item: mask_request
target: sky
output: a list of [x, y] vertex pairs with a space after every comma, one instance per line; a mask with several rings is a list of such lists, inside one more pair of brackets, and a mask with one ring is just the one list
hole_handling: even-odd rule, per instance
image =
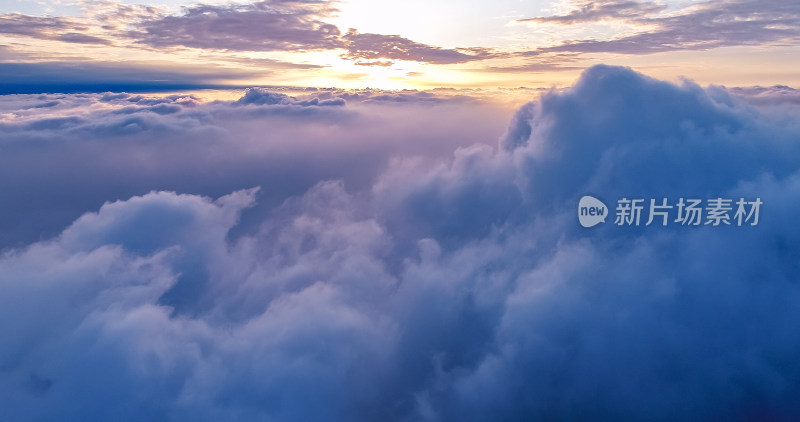
[[313, 422], [584, 421], [800, 421], [800, 333], [800, 156], [799, 5], [774, 0], [697, 2], [373, 1], [273, 0], [257, 3], [0, 2], [0, 421], [226, 421]]
[[671, 1], [609, 0], [598, 1], [448, 0], [431, 1], [351, 0], [267, 0], [259, 2], [231, 2], [211, 1], [207, 3], [62, 0], [56, 2], [4, 0], [0, 3], [0, 69], [6, 93], [57, 89], [36, 83], [59, 75], [61, 90], [87, 90], [86, 82], [107, 81], [109, 89], [124, 83], [140, 89], [179, 89], [216, 86], [278, 85], [282, 86], [397, 89], [532, 87], [568, 86], [588, 66], [603, 63], [633, 67], [652, 76], [673, 80], [686, 75], [699, 82], [729, 85], [798, 85], [797, 66], [800, 13], [795, 2], [780, 0]]

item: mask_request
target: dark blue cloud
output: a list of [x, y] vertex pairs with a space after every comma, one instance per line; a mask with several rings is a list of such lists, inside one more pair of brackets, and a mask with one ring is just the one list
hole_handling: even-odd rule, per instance
[[[7, 398], [4, 414], [23, 420], [340, 420], [344, 421], [555, 420], [794, 420], [799, 417], [800, 337], [793, 328], [800, 314], [797, 254], [800, 247], [800, 230], [794, 222], [800, 202], [800, 126], [776, 105], [760, 109], [721, 88], [661, 82], [623, 68], [599, 66], [587, 70], [575, 87], [548, 93], [519, 110], [500, 142], [470, 142], [488, 109], [479, 102], [387, 102], [350, 99], [341, 108], [292, 104], [307, 99], [254, 90], [247, 105], [222, 102], [184, 106], [177, 113], [159, 114], [146, 109], [122, 115], [107, 110], [86, 112], [62, 130], [25, 128], [3, 140], [4, 155], [31, 166], [39, 160], [35, 173], [6, 161], [0, 168], [31, 196], [37, 175], [55, 184], [53, 169], [70, 161], [72, 171], [100, 161], [108, 166], [85, 169], [82, 177], [129, 180], [160, 190], [123, 197], [123, 184], [88, 185], [108, 202], [77, 218], [56, 236], [4, 251], [0, 264], [0, 354], [0, 394]], [[661, 198], [683, 195], [763, 198], [760, 224], [753, 227], [579, 227], [575, 205], [587, 191], [612, 200], [624, 195]], [[19, 126], [48, 118], [67, 103], [130, 107], [129, 96], [61, 97], [62, 105], [18, 112]], [[92, 132], [89, 128], [134, 117], [151, 125], [140, 134]], [[185, 193], [175, 193], [152, 186], [167, 181]], [[73, 192], [74, 186], [51, 187], [43, 193]], [[275, 168], [274, 178], [262, 177], [254, 169]], [[446, 132], [464, 139], [447, 144]], [[273, 205], [254, 214], [263, 200]], [[196, 184], [175, 183], [182, 175]], [[288, 182], [296, 188], [277, 193]]]
[[101, 92], [117, 92], [121, 91], [136, 92], [151, 92], [202, 89], [227, 88], [234, 86], [231, 81], [255, 76], [251, 73], [223, 69], [199, 72], [193, 69], [145, 67], [133, 64], [65, 62], [28, 62], [10, 63], [0, 63], [0, 95], [12, 94]]

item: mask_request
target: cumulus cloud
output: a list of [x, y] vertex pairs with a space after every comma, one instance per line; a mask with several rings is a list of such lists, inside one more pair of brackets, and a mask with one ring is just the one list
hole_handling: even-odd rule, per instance
[[[796, 258], [800, 233], [793, 221], [800, 202], [799, 124], [772, 109], [757, 108], [722, 88], [660, 82], [624, 68], [599, 66], [587, 70], [573, 88], [547, 94], [518, 110], [499, 142], [455, 142], [429, 152], [421, 144], [448, 139], [440, 132], [416, 144], [415, 126], [378, 119], [377, 109], [402, 123], [433, 114], [446, 121], [448, 108], [463, 113], [481, 102], [365, 102], [350, 98], [338, 107], [298, 104], [310, 98], [337, 98], [338, 91], [316, 92], [304, 99], [253, 89], [241, 101], [200, 104], [192, 98], [174, 98], [182, 111], [166, 114], [140, 110], [148, 137], [86, 131], [123, 117], [93, 107], [139, 103], [127, 95], [16, 99], [17, 105], [60, 100], [60, 105], [19, 110], [2, 147], [20, 157], [46, 158], [50, 169], [80, 140], [67, 137], [55, 143], [47, 139], [75, 130], [103, 153], [81, 163], [108, 161], [108, 179], [120, 165], [141, 159], [137, 172], [155, 166], [157, 184], [187, 170], [205, 193], [146, 192], [109, 201], [78, 218], [53, 237], [6, 250], [0, 258], [0, 311], [6, 324], [0, 325], [0, 393], [9, 399], [3, 412], [15, 419], [38, 420], [488, 420], [796, 420], [800, 340], [793, 327], [800, 308]], [[579, 227], [575, 214], [577, 201], [587, 191], [606, 197], [759, 196], [764, 202], [760, 225], [753, 227]], [[281, 168], [273, 180], [222, 171], [250, 165], [241, 158], [254, 153], [261, 168], [278, 165], [284, 158], [268, 161], [281, 147], [305, 152], [301, 160]], [[384, 152], [375, 169], [348, 172], [367, 159], [365, 139], [389, 135], [400, 129], [404, 147], [385, 141], [374, 145]], [[264, 213], [251, 213], [295, 173], [310, 173], [313, 183], [282, 195]], [[272, 140], [245, 134], [280, 130], [301, 120], [318, 140], [279, 136], [272, 149], [262, 150]], [[26, 127], [46, 114], [53, 120], [66, 104], [90, 110], [54, 133], [47, 124]], [[310, 153], [331, 154], [331, 141], [341, 150], [361, 153], [326, 162], [341, 172], [313, 174]], [[203, 157], [233, 150], [228, 168], [206, 160], [164, 161], [178, 153]], [[380, 127], [360, 140], [337, 136], [338, 125], [354, 128]], [[29, 183], [34, 174], [3, 164], [8, 175]], [[475, 127], [480, 119], [471, 118], [446, 128]], [[111, 185], [105, 196], [119, 196], [123, 190]], [[426, 126], [430, 135], [444, 123]]]

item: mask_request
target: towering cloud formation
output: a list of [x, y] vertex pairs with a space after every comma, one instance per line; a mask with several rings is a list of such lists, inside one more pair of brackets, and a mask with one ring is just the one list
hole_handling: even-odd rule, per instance
[[[291, 194], [246, 225], [248, 212], [275, 187], [254, 188], [245, 172], [236, 177], [244, 186], [216, 199], [201, 195], [154, 192], [108, 203], [74, 221], [56, 237], [6, 251], [0, 259], [0, 385], [4, 415], [15, 420], [548, 420], [791, 420], [799, 418], [800, 338], [793, 326], [800, 316], [797, 255], [800, 245], [800, 226], [793, 223], [800, 203], [799, 125], [783, 114], [755, 109], [721, 89], [656, 81], [624, 68], [599, 66], [589, 69], [571, 90], [550, 93], [520, 109], [497, 147], [484, 143], [456, 147], [450, 158], [425, 160], [388, 142], [376, 171], [361, 169], [367, 183], [342, 170], [345, 181], [320, 181], [300, 195]], [[197, 106], [192, 98], [166, 99], [174, 112], [142, 99], [115, 115], [89, 114], [81, 118], [39, 120], [2, 126], [47, 150], [62, 147], [47, 142], [46, 130], [87, 134], [102, 127], [131, 128], [126, 153], [103, 155], [131, 160], [154, 147], [134, 136], [160, 122], [157, 150], [191, 145], [177, 134], [238, 115], [237, 128], [250, 117], [267, 118], [276, 130], [299, 121], [336, 128], [331, 122], [358, 122], [360, 110], [351, 96], [347, 105], [319, 106], [337, 95], [320, 95], [316, 104], [255, 90], [239, 102]], [[764, 202], [760, 225], [753, 227], [580, 228], [574, 211], [578, 200], [587, 191], [607, 196], [760, 196]], [[392, 100], [381, 112], [401, 116], [420, 104]], [[235, 150], [259, 151], [255, 144], [230, 141]], [[105, 102], [131, 101], [131, 97], [108, 95]], [[350, 160], [331, 160], [330, 166], [352, 166]], [[213, 139], [195, 148], [216, 148]]]

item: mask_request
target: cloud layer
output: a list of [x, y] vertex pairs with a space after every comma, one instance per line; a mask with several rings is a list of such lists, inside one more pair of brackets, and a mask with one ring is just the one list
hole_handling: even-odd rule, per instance
[[507, 121], [510, 110], [465, 97], [417, 92], [404, 92], [313, 90], [297, 93], [253, 88], [236, 101], [202, 102], [199, 98], [187, 95], [152, 97], [122, 93], [60, 95], [6, 95], [0, 103], [0, 133], [0, 201], [7, 205], [0, 207], [0, 248], [53, 236], [86, 211], [98, 209], [106, 200], [125, 199], [154, 190], [173, 190], [216, 197], [244, 187], [270, 186], [261, 192], [256, 211], [267, 210], [291, 196], [301, 194], [323, 179], [341, 179], [353, 187], [368, 187], [392, 158], [422, 155], [427, 160], [445, 159], [459, 145], [494, 142]]
[[[418, 94], [399, 95], [390, 101], [367, 92], [356, 98], [331, 91], [300, 97], [253, 89], [239, 101], [202, 104], [192, 97], [148, 98], [119, 94], [5, 99], [2, 147], [23, 164], [0, 166], [22, 191], [34, 190], [37, 175], [53, 183], [60, 165], [80, 170], [87, 163], [104, 163], [79, 177], [123, 180], [136, 172], [153, 175], [132, 181], [151, 188], [172, 179], [173, 190], [128, 195], [119, 183], [86, 189], [110, 201], [78, 217], [55, 236], [4, 251], [0, 266], [0, 389], [5, 417], [28, 420], [523, 420], [793, 420], [799, 417], [800, 341], [793, 324], [800, 316], [797, 256], [800, 234], [794, 219], [800, 203], [800, 125], [779, 111], [781, 104], [760, 110], [721, 88], [659, 82], [624, 68], [596, 66], [567, 91], [550, 93], [518, 110], [500, 141], [474, 142], [465, 134], [485, 131], [478, 118], [454, 120], [482, 103], [459, 98], [421, 101]], [[580, 228], [575, 215], [577, 200], [588, 191], [605, 197], [758, 196], [765, 202], [759, 226], [739, 228]], [[262, 168], [276, 167], [275, 179], [256, 177], [245, 156]], [[364, 140], [340, 136], [340, 127], [364, 129]], [[47, 190], [48, 195], [76, 191], [71, 185]], [[59, 108], [70, 106], [71, 116], [57, 117]], [[306, 135], [263, 137], [266, 126], [272, 134]], [[316, 161], [339, 150], [342, 157]], [[442, 128], [461, 139], [449, 141]], [[257, 214], [261, 201], [272, 205]], [[437, 124], [419, 118], [436, 115]]]

